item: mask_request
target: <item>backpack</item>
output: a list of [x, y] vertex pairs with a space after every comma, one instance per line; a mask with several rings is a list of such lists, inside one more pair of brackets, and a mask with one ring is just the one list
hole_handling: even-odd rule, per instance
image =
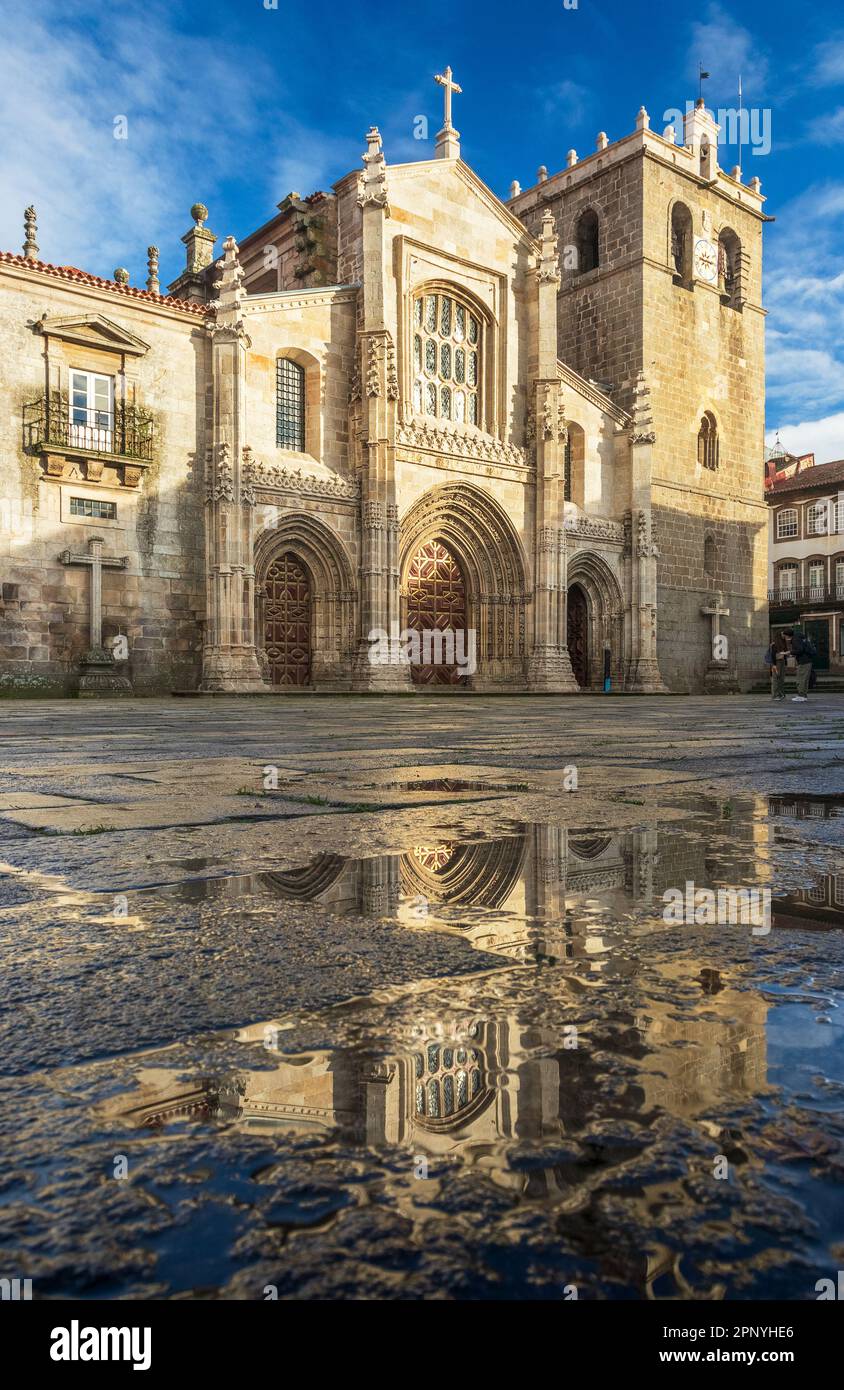
[[811, 638], [803, 636], [803, 654], [813, 662], [817, 659], [818, 653], [815, 645]]

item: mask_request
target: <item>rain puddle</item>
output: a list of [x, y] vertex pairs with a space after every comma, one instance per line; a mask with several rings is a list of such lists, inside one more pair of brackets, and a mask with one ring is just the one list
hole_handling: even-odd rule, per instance
[[[815, 1282], [839, 1268], [844, 1239], [840, 1184], [844, 1171], [844, 933], [816, 929], [844, 925], [844, 880], [829, 841], [794, 852], [774, 835], [785, 806], [830, 799], [780, 797], [708, 801], [690, 820], [622, 829], [519, 823], [486, 838], [444, 829], [381, 854], [317, 853], [293, 867], [234, 874], [200, 856], [171, 861], [186, 877], [126, 893], [131, 934], [101, 917], [86, 921], [91, 957], [82, 959], [83, 925], [54, 936], [63, 981], [77, 979], [59, 1041], [45, 1019], [40, 1063], [37, 1007], [29, 1004], [28, 1075], [1, 1081], [0, 1137], [11, 1148], [0, 1191], [13, 1246], [40, 1293], [89, 1296], [287, 1298], [558, 1298], [574, 1283], [581, 1298], [813, 1298]], [[712, 925], [666, 917], [666, 893], [774, 887], [770, 932], [756, 935], [741, 920]]]

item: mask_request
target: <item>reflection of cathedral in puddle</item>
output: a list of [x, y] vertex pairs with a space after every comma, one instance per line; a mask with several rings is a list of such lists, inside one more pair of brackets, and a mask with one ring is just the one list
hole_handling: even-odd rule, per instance
[[654, 870], [659, 861], [656, 830], [615, 833], [571, 832], [555, 826], [535, 825], [505, 838], [460, 842], [448, 839], [415, 846], [406, 852], [356, 860], [323, 853], [301, 869], [254, 876], [250, 888], [269, 889], [280, 898], [317, 903], [331, 912], [391, 917], [411, 927], [430, 926], [455, 928], [480, 949], [519, 959], [562, 959], [577, 954], [600, 953], [601, 937], [572, 933], [572, 910], [595, 898], [609, 917], [629, 910], [632, 903], [647, 905], [654, 901]]
[[226, 1077], [190, 1085], [177, 1072], [149, 1069], [138, 1073], [138, 1090], [106, 1105], [111, 1116], [152, 1127], [188, 1117], [223, 1120], [258, 1134], [317, 1134], [339, 1129], [352, 1143], [403, 1148], [415, 1156], [455, 1158], [484, 1169], [493, 1181], [532, 1198], [551, 1200], [567, 1193], [579, 1179], [570, 1166], [545, 1165], [539, 1155], [524, 1166], [506, 1157], [514, 1148], [576, 1138], [599, 1120], [629, 1120], [649, 1124], [658, 1107], [686, 1119], [711, 1111], [719, 1104], [757, 1094], [766, 1088], [765, 1003], [759, 996], [724, 985], [715, 970], [676, 966], [665, 972], [665, 983], [700, 989], [700, 1007], [682, 1012], [665, 1000], [643, 995], [632, 1012], [611, 1015], [615, 1038], [623, 1025], [622, 1065], [608, 1083], [606, 1046], [587, 1014], [580, 1024], [526, 1025], [513, 1018], [487, 1021], [465, 1017], [419, 1022], [406, 1046], [387, 1058], [352, 1049], [283, 1056], [276, 1051], [285, 1034], [264, 1024], [240, 1031], [238, 1041], [268, 1049], [263, 1064]]
[[[261, 1066], [246, 1066], [235, 1075], [191, 1086], [175, 1073], [149, 1069], [138, 1075], [138, 1091], [109, 1105], [111, 1115], [154, 1126], [189, 1115], [226, 1120], [253, 1133], [325, 1133], [337, 1128], [357, 1144], [404, 1147], [412, 1156], [452, 1157], [486, 1170], [493, 1181], [534, 1199], [559, 1200], [581, 1179], [570, 1165], [509, 1162], [509, 1151], [577, 1137], [597, 1121], [630, 1119], [647, 1125], [658, 1108], [687, 1119], [711, 1111], [726, 1100], [745, 1098], [766, 1089], [765, 1001], [750, 991], [734, 989], [713, 967], [685, 957], [660, 964], [656, 952], [649, 966], [663, 987], [635, 993], [635, 978], [625, 978], [626, 1007], [608, 1005], [604, 1024], [600, 997], [584, 994], [582, 1018], [572, 1006], [576, 997], [560, 986], [560, 1023], [525, 1024], [513, 1017], [490, 1019], [459, 1017], [420, 1020], [390, 1057], [352, 1049], [283, 1056], [284, 1030], [258, 1024], [239, 1033], [239, 1041], [267, 1049]], [[354, 861], [323, 854], [302, 869], [250, 878], [250, 892], [262, 887], [279, 897], [319, 903], [333, 913], [362, 912], [465, 933], [474, 944], [515, 964], [571, 960], [578, 975], [600, 969], [606, 952], [599, 928], [640, 904], [660, 914], [663, 885], [690, 877], [706, 883], [706, 846], [694, 838], [661, 840], [656, 831], [595, 834], [537, 825], [504, 839], [420, 845], [407, 853]], [[602, 912], [592, 922], [589, 907], [597, 897]], [[617, 1071], [606, 1059], [620, 1053]]]

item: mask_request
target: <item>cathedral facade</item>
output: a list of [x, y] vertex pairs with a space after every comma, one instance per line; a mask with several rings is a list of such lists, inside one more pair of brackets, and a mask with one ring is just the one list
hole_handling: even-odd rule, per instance
[[766, 518], [760, 480], [764, 411], [760, 188], [718, 168], [717, 125], [700, 103], [687, 113], [684, 132], [653, 133], [643, 109], [631, 134], [579, 160], [500, 201], [463, 160], [451, 117], [452, 75], [445, 71], [446, 117], [432, 159], [388, 165], [378, 130], [369, 130], [362, 166], [325, 193], [286, 196], [273, 219], [240, 241], [218, 241], [196, 204], [182, 273], [162, 295], [154, 246], [145, 289], [40, 260], [34, 211], [27, 209], [24, 254], [0, 253], [0, 326], [8, 368], [0, 385], [0, 692], [20, 694], [351, 691], [410, 692], [442, 685], [477, 692], [678, 691], [735, 689], [756, 677], [766, 639]]

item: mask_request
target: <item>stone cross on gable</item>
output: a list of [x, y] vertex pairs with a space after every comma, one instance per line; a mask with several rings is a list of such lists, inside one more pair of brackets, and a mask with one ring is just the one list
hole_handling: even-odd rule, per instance
[[444, 74], [438, 74], [434, 76], [435, 82], [444, 88], [444, 129], [449, 131], [452, 127], [452, 93], [462, 94], [462, 88], [454, 81], [451, 67], [447, 66]]
[[88, 543], [88, 551], [80, 554], [65, 550], [59, 557], [62, 564], [69, 565], [82, 565], [90, 567], [90, 648], [96, 652], [102, 649], [102, 571], [104, 567], [125, 568], [127, 564], [127, 556], [118, 557], [103, 555], [102, 550], [104, 542], [102, 537], [91, 537]]

